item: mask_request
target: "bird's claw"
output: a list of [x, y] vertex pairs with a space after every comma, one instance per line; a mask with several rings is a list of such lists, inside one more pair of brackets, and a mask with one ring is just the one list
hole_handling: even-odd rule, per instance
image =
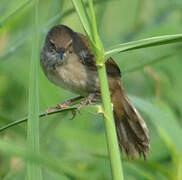
[[70, 102], [68, 101], [63, 102], [65, 103], [59, 104], [55, 107], [58, 109], [60, 109], [69, 108], [70, 106]]
[[73, 115], [70, 120], [73, 120], [75, 118], [77, 111], [78, 113], [77, 109], [73, 109], [72, 111], [72, 115]]
[[47, 115], [53, 112], [61, 109], [68, 108], [70, 106], [70, 102], [68, 101], [63, 102], [65, 103], [59, 104], [55, 107], [50, 107], [46, 110], [45, 114]]
[[49, 107], [45, 112], [45, 114], [46, 116], [51, 113], [57, 110], [59, 110], [55, 107]]
[[[96, 100], [97, 94], [95, 93], [93, 93], [91, 94], [82, 101], [80, 103], [77, 108], [72, 110], [72, 112], [73, 118], [72, 116], [71, 120], [75, 118], [77, 112], [81, 113], [80, 112], [80, 109], [85, 106], [89, 104], [91, 105], [95, 104], [94, 101]], [[61, 104], [59, 104], [55, 107], [51, 107], [46, 110], [45, 114], [47, 115], [58, 110], [62, 109], [69, 108], [71, 103], [75, 101], [74, 100], [80, 99], [81, 97], [81, 96], [70, 100], [68, 100]]]
[[84, 99], [84, 100], [80, 102], [79, 107], [78, 105], [77, 109], [79, 112], [81, 108], [89, 104], [92, 104], [90, 105], [95, 104], [92, 102], [94, 102], [96, 95], [97, 94], [90, 94], [89, 96]]

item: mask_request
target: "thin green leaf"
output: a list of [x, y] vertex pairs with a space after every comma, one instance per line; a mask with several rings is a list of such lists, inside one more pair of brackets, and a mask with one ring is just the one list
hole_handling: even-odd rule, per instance
[[178, 34], [174, 35], [167, 35], [155, 37], [139, 40], [130, 42], [117, 45], [111, 48], [109, 49], [111, 50], [106, 50], [105, 54], [106, 56], [110, 56], [110, 55], [126, 51], [132, 51], [130, 50], [145, 48], [150, 47], [163, 45], [168, 44], [180, 42], [182, 42], [182, 34]]
[[[39, 28], [38, 19], [38, 8], [39, 0], [35, 0], [34, 7], [33, 16], [34, 14], [34, 36], [32, 46], [32, 52], [30, 69], [30, 73], [29, 94], [29, 107], [28, 118], [27, 135], [27, 139], [28, 149], [33, 152], [39, 154], [39, 101], [38, 76], [38, 72], [39, 52], [39, 39], [38, 26]], [[27, 179], [30, 180], [35, 180], [33, 179], [41, 180], [42, 178], [42, 174], [41, 169], [39, 164], [33, 163], [35, 162], [31, 163], [28, 162], [27, 167]]]
[[89, 2], [88, 0], [89, 4], [89, 8], [91, 16], [91, 21], [92, 21], [91, 25], [92, 29], [92, 38], [94, 42], [91, 42], [92, 48], [94, 50], [95, 58], [96, 56], [96, 61], [98, 65], [102, 65], [103, 64], [102, 60], [104, 59], [104, 49], [102, 43], [98, 34], [96, 20], [94, 10], [93, 3], [94, 2], [90, 0]]
[[88, 14], [87, 13], [84, 5], [82, 1], [83, 0], [72, 0], [74, 6], [78, 14], [82, 24], [85, 30], [86, 34], [90, 37], [91, 37], [91, 28], [89, 22]]
[[[1, 132], [11, 127], [13, 127], [17, 125], [21, 124], [27, 121], [28, 119], [28, 117], [24, 117], [24, 118], [17, 120], [4, 126], [0, 128], [0, 132]], [[39, 118], [47, 116], [58, 113], [67, 111], [71, 111], [76, 110], [77, 107], [74, 106], [74, 107], [65, 108], [65, 109], [56, 110], [52, 112], [49, 113], [43, 112], [39, 114]]]

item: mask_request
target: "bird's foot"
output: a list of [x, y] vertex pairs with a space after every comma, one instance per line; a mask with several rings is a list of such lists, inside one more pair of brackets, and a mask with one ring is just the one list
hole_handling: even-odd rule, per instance
[[66, 101], [63, 103], [59, 104], [55, 107], [51, 107], [46, 110], [46, 115], [47, 115], [58, 110], [67, 108], [71, 107], [69, 106], [76, 101], [78, 101], [80, 99], [84, 97], [80, 96], [78, 97], [76, 97]]
[[63, 102], [65, 103], [59, 104], [55, 107], [49, 107], [46, 111], [46, 115], [47, 115], [58, 110], [67, 108], [70, 106], [71, 102], [69, 101], [68, 101]]
[[58, 110], [56, 107], [50, 107], [46, 109], [45, 114], [47, 115]]
[[93, 103], [97, 100], [97, 96], [99, 96], [95, 93], [91, 93], [93, 94], [89, 94], [84, 100], [80, 102], [79, 107], [78, 105], [77, 109], [79, 112], [81, 108], [89, 104], [92, 105], [96, 103]]
[[66, 101], [63, 103], [57, 105], [56, 108], [58, 109], [62, 109], [70, 107], [70, 106], [72, 102], [69, 100], [67, 101]]
[[80, 109], [85, 106], [89, 104], [94, 104], [94, 103], [97, 99], [96, 100], [97, 94], [95, 93], [93, 93], [89, 95], [82, 101], [80, 103], [76, 109], [72, 110], [72, 112], [73, 118], [72, 116], [71, 120], [74, 119], [78, 111], [80, 114]]
[[[98, 97], [101, 96], [97, 93], [93, 93], [89, 95], [82, 101], [81, 101], [76, 110], [72, 110], [73, 118], [72, 116], [72, 120], [75, 116], [77, 112], [80, 112], [80, 109], [85, 106], [89, 104], [91, 104], [91, 105], [98, 100]], [[45, 115], [47, 115], [53, 112], [57, 111], [61, 109], [69, 108], [71, 104], [83, 98], [82, 96], [78, 96], [80, 97], [73, 98], [64, 102], [64, 103], [59, 104], [55, 107], [51, 107], [47, 109], [45, 113], [47, 114]]]

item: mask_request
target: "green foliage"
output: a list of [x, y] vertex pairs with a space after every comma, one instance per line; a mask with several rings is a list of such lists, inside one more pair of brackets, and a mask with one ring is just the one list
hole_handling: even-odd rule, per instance
[[[181, 41], [180, 35], [175, 35], [181, 33], [181, 4], [179, 0], [171, 1], [160, 0], [162, 1], [141, 0], [129, 2], [125, 0], [121, 1], [97, 1], [94, 5], [99, 34], [106, 50], [106, 55], [109, 55], [111, 51], [116, 52], [134, 49], [136, 50], [112, 55], [118, 65], [123, 73], [122, 80], [127, 93], [132, 94], [131, 98], [141, 112], [149, 127], [151, 139], [151, 150], [147, 161], [140, 160], [134, 161], [123, 158], [123, 167], [125, 180], [153, 180], [157, 179], [166, 180], [182, 180], [181, 170], [182, 166], [181, 150], [182, 112], [182, 104], [181, 99], [182, 85], [181, 81], [182, 73], [181, 69], [182, 65], [181, 58], [181, 43], [176, 43], [168, 45], [171, 37], [170, 42], [174, 42], [173, 36]], [[107, 150], [104, 134], [104, 129], [101, 117], [96, 115], [96, 110], [91, 111], [93, 107], [86, 107], [77, 115], [75, 119], [71, 120], [72, 116], [71, 111], [66, 111], [45, 117], [40, 122], [40, 144], [41, 154], [34, 154], [26, 148], [26, 142], [27, 126], [24, 124], [7, 129], [0, 134], [0, 179], [7, 180], [18, 180], [25, 179], [27, 162], [33, 162], [42, 166], [42, 179], [51, 179], [55, 180], [60, 179], [66, 180], [77, 179], [86, 179], [107, 180], [111, 179], [111, 173], [106, 148]], [[34, 33], [32, 19], [32, 13], [34, 10], [34, 4], [28, 1], [16, 0], [5, 1], [1, 0], [0, 5], [0, 29], [0, 111], [0, 127], [28, 115], [28, 98], [30, 61]], [[40, 46], [41, 48], [46, 33], [50, 27], [56, 24], [65, 24], [71, 27], [76, 31], [83, 32], [82, 28], [73, 7], [71, 1], [61, 0], [50, 1], [46, 0], [41, 0], [39, 7], [39, 23], [38, 28], [40, 35]], [[42, 111], [75, 95], [58, 88], [51, 84], [43, 75], [41, 69], [39, 69], [40, 109]], [[148, 38], [157, 37], [164, 38], [165, 45], [161, 46], [153, 46], [154, 45], [159, 45], [159, 41], [154, 39], [146, 40], [139, 40]], [[149, 45], [154, 47], [141, 49]]]

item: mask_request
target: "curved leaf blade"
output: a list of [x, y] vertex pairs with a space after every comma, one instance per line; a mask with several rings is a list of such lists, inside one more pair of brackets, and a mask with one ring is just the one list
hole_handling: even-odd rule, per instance
[[160, 36], [149, 38], [139, 40], [130, 42], [117, 45], [112, 48], [109, 49], [111, 50], [106, 50], [105, 54], [106, 56], [110, 56], [110, 55], [126, 51], [130, 51], [132, 50], [145, 48], [150, 47], [158, 46], [162, 45], [175, 43], [180, 42], [182, 42], [182, 34], [178, 34], [174, 35], [168, 35]]

